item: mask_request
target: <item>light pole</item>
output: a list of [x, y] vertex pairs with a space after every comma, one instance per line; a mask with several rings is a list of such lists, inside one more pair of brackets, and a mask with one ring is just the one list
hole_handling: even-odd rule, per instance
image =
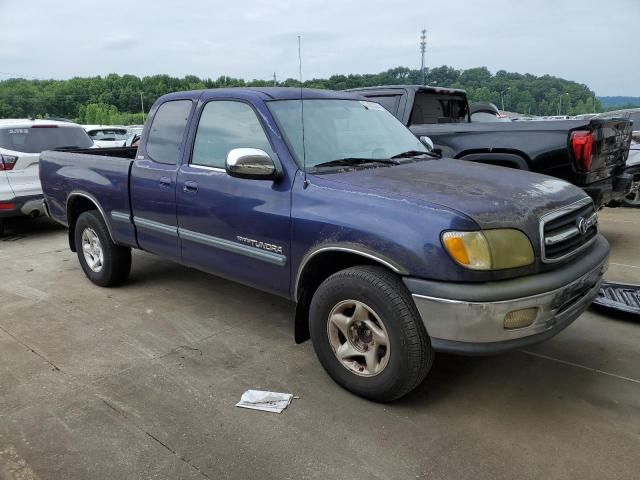
[[504, 93], [505, 93], [510, 90], [510, 87], [507, 87], [506, 89], [500, 92], [501, 100], [502, 111], [504, 112], [505, 111], [504, 102]]
[[558, 116], [562, 115], [561, 114], [562, 102], [562, 97], [565, 96], [569, 96], [569, 94], [568, 93], [564, 93], [559, 95], [558, 112]]
[[145, 118], [144, 103], [143, 98], [143, 94], [144, 93], [140, 92], [141, 105], [142, 117], [142, 121], [144, 125]]

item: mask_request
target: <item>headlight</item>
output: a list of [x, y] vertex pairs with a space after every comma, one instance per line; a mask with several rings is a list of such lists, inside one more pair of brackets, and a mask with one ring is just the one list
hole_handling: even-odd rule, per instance
[[475, 270], [495, 270], [513, 268], [529, 265], [534, 262], [533, 248], [527, 236], [519, 230], [511, 229], [495, 229], [491, 230], [465, 232], [451, 231], [443, 232], [441, 236], [444, 247], [454, 260], [464, 267]]

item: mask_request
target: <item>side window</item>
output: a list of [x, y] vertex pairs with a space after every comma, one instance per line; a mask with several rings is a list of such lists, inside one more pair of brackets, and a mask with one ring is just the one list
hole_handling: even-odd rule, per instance
[[274, 155], [263, 129], [253, 109], [247, 104], [236, 101], [211, 101], [204, 106], [196, 134], [191, 163], [195, 165], [224, 168], [228, 152], [235, 148], [255, 148], [263, 150], [273, 157]]
[[386, 95], [384, 96], [375, 96], [369, 97], [369, 99], [378, 103], [391, 113], [394, 115], [397, 113], [398, 106], [400, 98], [400, 95]]
[[192, 101], [188, 100], [178, 100], [176, 101], [169, 101], [161, 105], [155, 115], [153, 121], [147, 141], [146, 151], [149, 157], [154, 161], [166, 164], [178, 164], [180, 147], [192, 105]]

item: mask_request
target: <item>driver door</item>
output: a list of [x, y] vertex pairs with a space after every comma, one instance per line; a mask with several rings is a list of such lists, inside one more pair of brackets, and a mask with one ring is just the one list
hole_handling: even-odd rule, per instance
[[203, 106], [190, 157], [179, 169], [176, 192], [179, 233], [182, 243], [182, 258], [183, 262], [218, 275], [285, 296], [289, 291], [290, 274], [288, 262], [290, 254], [290, 213], [291, 197], [289, 181], [259, 180], [232, 177], [226, 173], [225, 165], [228, 152], [235, 148], [257, 148], [265, 151], [277, 163], [276, 155], [252, 106], [241, 101], [224, 99], [210, 101]]

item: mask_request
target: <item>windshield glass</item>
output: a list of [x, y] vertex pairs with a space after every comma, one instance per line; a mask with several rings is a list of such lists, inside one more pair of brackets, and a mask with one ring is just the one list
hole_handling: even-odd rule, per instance
[[64, 147], [70, 147], [89, 148], [94, 144], [82, 127], [61, 127], [55, 126], [16, 128], [0, 128], [0, 147], [14, 151], [26, 153], [39, 153], [45, 150], [49, 150]]
[[[427, 152], [425, 146], [391, 114], [377, 103], [354, 100], [318, 100], [304, 100], [304, 129], [306, 164], [308, 168], [323, 163], [346, 158], [387, 159], [407, 151]], [[300, 166], [303, 158], [302, 141], [302, 113], [300, 100], [281, 100], [268, 103], [293, 151]]]

